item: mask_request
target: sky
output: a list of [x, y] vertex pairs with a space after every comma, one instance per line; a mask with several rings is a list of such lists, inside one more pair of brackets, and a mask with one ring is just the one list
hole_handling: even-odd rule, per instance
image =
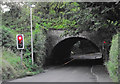
[[10, 8], [6, 5], [1, 5], [1, 7], [4, 14], [5, 12], [10, 10]]

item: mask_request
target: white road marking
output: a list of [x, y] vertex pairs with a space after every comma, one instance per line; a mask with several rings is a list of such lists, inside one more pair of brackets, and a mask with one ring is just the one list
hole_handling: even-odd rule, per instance
[[97, 83], [99, 78], [93, 71], [93, 65], [91, 68], [91, 72], [93, 75], [94, 77], [95, 75], [96, 81]]

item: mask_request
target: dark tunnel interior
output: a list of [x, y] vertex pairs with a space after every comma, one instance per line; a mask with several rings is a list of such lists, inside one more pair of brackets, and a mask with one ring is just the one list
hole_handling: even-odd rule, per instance
[[87, 54], [96, 52], [100, 52], [99, 48], [95, 45], [97, 44], [95, 44], [91, 41], [87, 39], [79, 37], [70, 37], [72, 38], [68, 38], [64, 40], [63, 40], [56, 45], [53, 49], [50, 56], [52, 57], [52, 62], [60, 63], [64, 63], [66, 61], [70, 59], [71, 51], [73, 47], [73, 46], [76, 42], [80, 41], [80, 46], [79, 47], [81, 48], [82, 52], [81, 54]]

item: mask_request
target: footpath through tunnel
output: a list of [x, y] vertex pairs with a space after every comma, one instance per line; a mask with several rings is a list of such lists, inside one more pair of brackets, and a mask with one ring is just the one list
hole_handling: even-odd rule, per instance
[[[79, 37], [70, 37], [72, 38], [68, 38], [61, 41], [54, 47], [51, 53], [50, 58], [51, 58], [50, 60], [51, 62], [49, 63], [54, 64], [62, 64], [66, 62], [72, 60], [70, 59], [74, 59], [79, 60], [84, 58], [85, 59], [89, 58], [93, 59], [94, 57], [95, 56], [90, 56], [90, 54], [96, 53], [97, 56], [100, 52], [100, 49], [99, 48], [96, 44], [89, 40], [85, 38]], [[101, 56], [100, 60], [102, 58]]]

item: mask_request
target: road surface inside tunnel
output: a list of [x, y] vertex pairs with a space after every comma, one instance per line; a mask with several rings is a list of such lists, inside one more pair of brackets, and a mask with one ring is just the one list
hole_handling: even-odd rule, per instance
[[75, 59], [70, 62], [66, 64], [56, 66], [52, 66], [50, 67], [45, 69], [44, 72], [33, 76], [23, 77], [25, 78], [19, 78], [8, 82], [112, 82], [112, 81], [109, 77], [108, 73], [105, 67], [105, 66], [100, 63], [101, 61], [100, 62], [98, 58], [97, 60], [95, 59]]

